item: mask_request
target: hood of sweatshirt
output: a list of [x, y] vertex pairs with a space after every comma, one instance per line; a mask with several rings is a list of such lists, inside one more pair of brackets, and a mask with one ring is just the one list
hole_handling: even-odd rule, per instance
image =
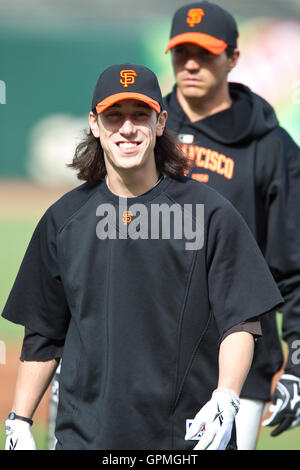
[[230, 108], [193, 123], [189, 119], [180, 106], [176, 96], [176, 85], [174, 86], [173, 91], [164, 98], [164, 103], [169, 115], [167, 122], [172, 130], [177, 131], [187, 126], [192, 129], [202, 132], [212, 139], [223, 144], [240, 144], [263, 136], [279, 125], [276, 115], [271, 105], [261, 97], [250, 90], [247, 86], [237, 83], [229, 82], [229, 89], [233, 104]]

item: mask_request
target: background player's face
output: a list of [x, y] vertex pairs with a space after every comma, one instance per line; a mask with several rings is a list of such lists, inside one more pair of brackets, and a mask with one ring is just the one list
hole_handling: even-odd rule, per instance
[[185, 98], [203, 98], [212, 96], [226, 85], [228, 72], [235, 66], [236, 60], [227, 57], [226, 51], [216, 56], [205, 49], [194, 44], [184, 43], [177, 46], [172, 49], [172, 62], [176, 80], [178, 86], [178, 90]]
[[164, 112], [157, 118], [156, 112], [146, 104], [138, 100], [126, 99], [118, 102], [107, 109], [103, 113], [98, 116], [98, 127], [95, 137], [99, 137], [102, 146], [107, 167], [111, 165], [119, 169], [129, 169], [140, 168], [147, 165], [151, 159], [153, 164], [155, 160], [154, 155], [154, 149], [156, 142], [156, 137], [162, 135], [166, 118]]

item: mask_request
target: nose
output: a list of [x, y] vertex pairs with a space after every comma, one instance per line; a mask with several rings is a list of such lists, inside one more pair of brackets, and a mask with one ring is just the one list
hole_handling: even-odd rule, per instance
[[120, 134], [128, 136], [136, 133], [136, 128], [130, 116], [126, 116], [123, 121], [121, 128], [119, 130]]
[[191, 72], [199, 71], [200, 67], [199, 61], [198, 58], [197, 58], [193, 56], [189, 56], [185, 64], [185, 69]]

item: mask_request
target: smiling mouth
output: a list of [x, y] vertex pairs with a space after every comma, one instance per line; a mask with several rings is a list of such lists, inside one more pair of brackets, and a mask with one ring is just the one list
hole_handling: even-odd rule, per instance
[[121, 142], [117, 142], [117, 146], [122, 150], [124, 151], [128, 151], [136, 149], [140, 144], [140, 142], [132, 141], [119, 141]]

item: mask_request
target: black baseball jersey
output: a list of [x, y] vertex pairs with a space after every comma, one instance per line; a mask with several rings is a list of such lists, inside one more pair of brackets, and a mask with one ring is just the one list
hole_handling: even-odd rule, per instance
[[[283, 314], [283, 338], [288, 342], [291, 353], [285, 370], [300, 377], [300, 365], [292, 361], [293, 341], [300, 338], [300, 153], [298, 147], [284, 129], [280, 127], [273, 109], [266, 101], [241, 84], [230, 83], [229, 88], [233, 105], [228, 109], [196, 122], [192, 123], [179, 105], [176, 95], [176, 86], [164, 100], [165, 108], [168, 112], [167, 127], [177, 134], [182, 148], [190, 162], [189, 176], [214, 188], [229, 200], [238, 210], [245, 220], [254, 235], [286, 302], [281, 310]], [[282, 351], [276, 325], [275, 314], [262, 319], [263, 340], [258, 343], [253, 365], [240, 396], [268, 401], [270, 397], [270, 382], [275, 372], [279, 370], [283, 362]]]
[[[104, 181], [93, 187], [84, 184], [69, 192], [48, 209], [35, 230], [3, 312], [4, 317], [48, 338], [64, 341], [56, 431], [57, 449], [136, 449], [193, 449], [195, 441], [185, 441], [186, 424], [209, 399], [217, 384], [219, 341], [223, 334], [236, 324], [262, 315], [276, 308], [283, 300], [267, 265], [247, 225], [230, 203], [212, 189], [189, 178], [175, 180], [165, 177], [160, 183], [143, 195], [125, 200], [112, 194]], [[169, 217], [170, 234], [152, 222], [155, 208], [165, 209], [160, 224]], [[200, 243], [191, 247], [191, 225], [200, 227]], [[167, 213], [166, 208], [172, 208], [177, 217], [182, 210], [182, 221], [172, 225], [173, 212]], [[146, 219], [138, 217], [146, 209]], [[129, 228], [136, 223], [134, 231]]]

